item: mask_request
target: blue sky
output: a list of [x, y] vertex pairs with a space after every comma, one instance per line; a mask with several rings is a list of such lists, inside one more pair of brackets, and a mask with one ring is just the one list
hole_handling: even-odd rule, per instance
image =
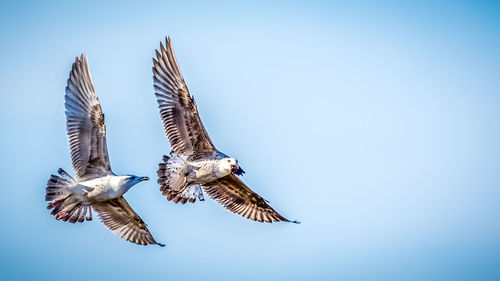
[[[195, 2], [111, 1], [55, 2], [4, 1], [0, 2], [0, 92], [3, 101], [0, 113], [2, 182], [0, 212], [0, 271], [4, 280], [138, 280], [446, 280], [500, 280], [500, 52], [500, 10], [499, 3], [483, 1], [354, 2], [307, 1]], [[112, 168], [116, 173], [155, 176], [158, 161], [171, 150], [162, 130], [152, 86], [152, 55], [165, 35], [171, 36], [180, 67], [212, 140], [221, 151], [236, 158], [247, 172], [242, 179], [287, 218], [300, 220], [302, 224], [259, 224], [230, 213], [211, 200], [187, 206], [176, 206], [162, 197], [154, 180], [136, 185], [125, 196], [165, 248], [137, 246], [117, 238], [96, 220], [77, 225], [55, 221], [45, 209], [44, 194], [46, 179], [60, 167], [72, 171], [65, 130], [64, 89], [74, 56], [87, 52], [94, 81], [107, 121], [108, 145]]]

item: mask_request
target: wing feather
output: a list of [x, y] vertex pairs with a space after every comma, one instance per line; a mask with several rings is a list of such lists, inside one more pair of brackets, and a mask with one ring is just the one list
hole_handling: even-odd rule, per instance
[[165, 246], [163, 244], [157, 243], [149, 231], [146, 224], [144, 222], [131, 207], [122, 195], [120, 197], [110, 200], [102, 202], [93, 203], [92, 206], [97, 213], [102, 223], [115, 234], [126, 240], [140, 245], [157, 244], [161, 246]]
[[203, 188], [208, 195], [227, 209], [232, 212], [259, 222], [275, 222], [280, 221], [291, 222], [282, 216], [277, 212], [260, 196], [254, 192], [247, 186], [234, 174], [229, 174], [229, 175], [204, 185]]
[[67, 123], [67, 132], [73, 167], [77, 179], [82, 180], [90, 179], [101, 176], [112, 174], [107, 148], [106, 139], [106, 130], [104, 117], [93, 83], [86, 55], [82, 54], [79, 59], [77, 56], [74, 63], [67, 82], [65, 99], [65, 103]]
[[160, 42], [160, 51], [156, 50], [156, 58], [153, 58], [153, 76], [155, 93], [157, 100], [164, 129], [174, 152], [181, 156], [188, 156], [192, 159], [197, 159], [212, 156], [216, 154], [216, 150], [199, 116], [197, 107], [193, 98], [190, 94], [180, 71], [171, 43], [170, 38], [166, 37], [166, 48]]

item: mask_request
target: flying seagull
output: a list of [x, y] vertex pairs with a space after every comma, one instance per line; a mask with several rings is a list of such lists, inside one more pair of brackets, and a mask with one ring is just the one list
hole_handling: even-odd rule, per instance
[[62, 169], [57, 170], [60, 176], [52, 175], [47, 183], [45, 200], [50, 202], [47, 207], [57, 220], [68, 221], [72, 223], [92, 220], [91, 208], [96, 211], [102, 223], [115, 234], [130, 242], [143, 245], [154, 244], [165, 246], [156, 242], [144, 222], [134, 211], [123, 196], [131, 187], [140, 182], [150, 179], [146, 177], [140, 177], [132, 175], [118, 176], [113, 173], [110, 166], [106, 142], [106, 131], [104, 117], [92, 80], [86, 55], [82, 54], [80, 58], [76, 57], [66, 87], [65, 104], [67, 121], [66, 126], [70, 149], [73, 168], [76, 178], [72, 178], [69, 174]]
[[158, 175], [162, 193], [170, 201], [184, 203], [188, 202], [194, 203], [197, 199], [204, 201], [203, 190], [213, 199], [232, 212], [259, 222], [265, 222], [290, 221], [277, 212], [260, 196], [254, 192], [240, 180], [238, 176], [244, 173], [237, 160], [217, 150], [209, 137], [201, 120], [194, 99], [190, 94], [180, 71], [169, 36], [166, 40], [166, 48], [160, 42], [160, 51], [156, 50], [156, 59], [153, 57], [153, 76], [155, 92], [164, 129], [172, 148], [170, 157], [165, 155], [159, 166]]

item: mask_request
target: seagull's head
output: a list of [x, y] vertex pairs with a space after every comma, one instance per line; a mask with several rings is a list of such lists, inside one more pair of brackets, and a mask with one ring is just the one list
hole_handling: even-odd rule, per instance
[[243, 169], [238, 165], [238, 161], [235, 158], [229, 157], [222, 159], [222, 165], [224, 170], [229, 174], [229, 173], [233, 173], [237, 175], [240, 175], [244, 173]]
[[145, 176], [142, 177], [133, 175], [128, 175], [123, 177], [123, 185], [129, 188], [140, 182], [149, 180], [149, 177]]

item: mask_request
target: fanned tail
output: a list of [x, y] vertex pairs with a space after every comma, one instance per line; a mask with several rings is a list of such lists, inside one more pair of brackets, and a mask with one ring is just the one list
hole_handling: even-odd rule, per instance
[[185, 204], [187, 202], [193, 203], [197, 200], [204, 201], [203, 193], [201, 187], [197, 185], [186, 187], [187, 182], [187, 178], [183, 173], [183, 169], [185, 162], [183, 159], [175, 155], [171, 157], [164, 155], [163, 160], [164, 162], [159, 164], [159, 168], [157, 172], [158, 176], [158, 182], [161, 186], [159, 191], [162, 191], [162, 195], [166, 196], [168, 200], [177, 203]]
[[71, 190], [70, 192], [69, 187], [75, 185], [76, 183], [73, 178], [62, 169], [58, 169], [58, 173], [62, 176], [52, 175], [51, 176], [47, 183], [45, 199], [47, 201], [53, 201], [49, 205], [54, 203], [57, 204], [57, 202], [65, 199], [71, 195]]
[[62, 169], [59, 169], [58, 172], [60, 176], [52, 175], [51, 176], [47, 183], [45, 199], [47, 201], [51, 201], [46, 208], [52, 210], [50, 214], [57, 217], [55, 218], [58, 220], [68, 221], [72, 223], [79, 222], [83, 222], [85, 219], [90, 220], [92, 219], [91, 209], [90, 205], [86, 205], [72, 200], [70, 187], [71, 187], [77, 184], [73, 178], [66, 172]]

